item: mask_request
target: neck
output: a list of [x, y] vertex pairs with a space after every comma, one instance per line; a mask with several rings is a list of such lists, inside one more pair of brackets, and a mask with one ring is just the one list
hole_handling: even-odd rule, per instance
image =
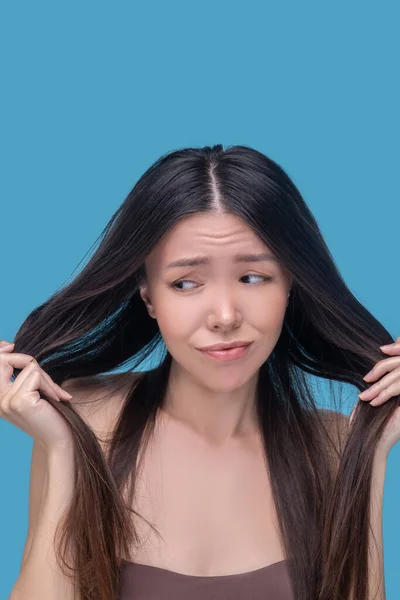
[[181, 369], [173, 359], [171, 367], [167, 391], [161, 411], [166, 415], [203, 439], [213, 444], [223, 445], [231, 441], [252, 437], [259, 432], [259, 427], [256, 412], [256, 388], [258, 377], [257, 372], [252, 379], [236, 389], [216, 390], [206, 386]]

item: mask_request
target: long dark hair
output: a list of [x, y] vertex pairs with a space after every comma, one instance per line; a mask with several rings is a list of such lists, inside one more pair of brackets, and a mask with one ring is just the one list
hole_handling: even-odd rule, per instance
[[[217, 146], [180, 149], [163, 155], [143, 174], [103, 230], [99, 244], [87, 264], [76, 277], [30, 313], [16, 334], [14, 351], [32, 355], [60, 386], [68, 379], [103, 374], [127, 367], [135, 372], [157, 348], [165, 352], [157, 368], [142, 371], [128, 390], [106, 458], [93, 432], [69, 403], [57, 403], [46, 397], [68, 422], [75, 444], [76, 487], [72, 502], [59, 526], [57, 549], [60, 567], [75, 578], [82, 600], [114, 600], [118, 595], [122, 556], [127, 556], [138, 541], [132, 506], [138, 457], [145, 448], [156, 422], [156, 416], [165, 394], [172, 357], [165, 348], [156, 320], [150, 317], [138, 289], [146, 281], [145, 258], [162, 237], [183, 218], [196, 213], [215, 212], [217, 198], [219, 208], [242, 219], [276, 255], [294, 278], [280, 338], [268, 359], [260, 368], [257, 389], [257, 410], [264, 441], [268, 442], [267, 462], [282, 537], [297, 600], [349, 599], [351, 585], [356, 598], [367, 597], [370, 490], [373, 455], [382, 430], [399, 404], [399, 397], [377, 409], [359, 401], [352, 425], [338, 451], [318, 410], [309, 374], [326, 380], [330, 383], [331, 409], [340, 410], [341, 393], [337, 399], [333, 381], [351, 384], [359, 390], [368, 388], [362, 378], [382, 356], [378, 346], [394, 341], [383, 325], [357, 300], [343, 280], [313, 216], [292, 180], [276, 162], [246, 145]], [[66, 551], [74, 547], [73, 563], [67, 571]], [[128, 503], [121, 494], [125, 485], [129, 491]]]

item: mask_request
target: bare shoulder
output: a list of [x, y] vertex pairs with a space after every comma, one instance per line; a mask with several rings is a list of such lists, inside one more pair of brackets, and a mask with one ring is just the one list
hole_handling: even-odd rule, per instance
[[61, 386], [73, 396], [69, 402], [95, 433], [103, 450], [105, 450], [105, 443], [114, 430], [116, 424], [127, 395], [132, 386], [141, 374], [140, 372], [128, 372], [124, 373], [110, 374], [68, 379]]

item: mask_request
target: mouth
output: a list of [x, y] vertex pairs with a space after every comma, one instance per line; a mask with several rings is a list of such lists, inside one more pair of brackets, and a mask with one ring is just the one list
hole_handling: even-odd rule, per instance
[[249, 345], [252, 342], [244, 340], [239, 340], [229, 343], [221, 343], [215, 344], [205, 347], [199, 348], [199, 350], [204, 351], [208, 351], [206, 352], [213, 351], [211, 352], [222, 350], [228, 350], [236, 347], [240, 347]]
[[213, 359], [225, 362], [230, 361], [237, 360], [247, 355], [249, 349], [252, 343], [251, 341], [245, 345], [232, 347], [230, 348], [215, 350], [200, 350], [204, 355]]

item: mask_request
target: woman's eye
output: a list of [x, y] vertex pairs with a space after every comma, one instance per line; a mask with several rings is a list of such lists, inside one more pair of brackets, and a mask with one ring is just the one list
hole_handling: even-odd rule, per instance
[[[260, 279], [264, 281], [272, 281], [273, 278], [269, 276], [264, 276], [252, 274], [250, 274], [242, 277], [241, 279], [250, 278], [256, 278]], [[196, 283], [192, 280], [181, 280], [171, 284], [171, 288], [178, 289], [178, 291], [185, 291], [181, 289], [183, 288], [177, 288], [176, 286], [186, 283]], [[188, 289], [194, 289], [192, 288], [185, 288]]]
[[253, 274], [248, 274], [250, 275], [246, 275], [241, 279], [245, 278], [249, 278], [253, 277], [261, 279], [264, 281], [272, 281], [272, 277], [268, 276], [264, 276]]
[[[171, 284], [171, 287], [175, 289], [177, 289], [176, 286], [181, 285], [181, 284], [189, 282], [190, 283], [194, 283], [193, 281], [189, 280], [182, 280]], [[182, 291], [182, 289], [179, 289], [179, 291]]]

